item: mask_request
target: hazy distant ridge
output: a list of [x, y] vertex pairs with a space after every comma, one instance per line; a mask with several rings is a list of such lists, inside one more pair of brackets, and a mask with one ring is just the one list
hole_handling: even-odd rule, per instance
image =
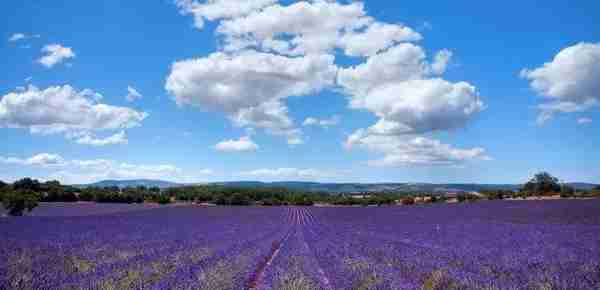
[[[494, 190], [516, 190], [522, 186], [518, 184], [471, 184], [467, 183], [447, 184], [417, 183], [328, 183], [291, 181], [277, 182], [243, 181], [235, 181], [231, 182], [218, 182], [209, 184], [237, 187], [283, 187], [298, 190], [330, 192], [334, 193], [339, 192], [373, 192], [394, 191], [417, 192], [448, 192], [471, 191]], [[80, 187], [110, 187], [114, 186], [121, 187], [140, 186], [164, 188], [185, 186], [190, 184], [185, 184], [159, 180], [140, 179], [138, 180], [105, 180], [90, 184], [82, 185], [77, 185]], [[596, 184], [582, 183], [569, 183], [567, 184], [581, 190], [587, 190], [592, 189], [597, 186]]]

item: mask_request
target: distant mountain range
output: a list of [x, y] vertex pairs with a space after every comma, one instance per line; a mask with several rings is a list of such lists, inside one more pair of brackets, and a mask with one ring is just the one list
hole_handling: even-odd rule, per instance
[[[414, 192], [467, 192], [489, 190], [517, 190], [522, 186], [518, 184], [492, 184], [454, 183], [444, 184], [422, 183], [327, 183], [288, 181], [278, 182], [242, 181], [234, 181], [232, 182], [217, 182], [208, 184], [236, 187], [282, 187], [297, 190], [337, 193], [344, 192], [382, 192], [391, 191]], [[139, 179], [137, 180], [105, 180], [90, 184], [76, 186], [80, 187], [133, 187], [140, 186], [166, 188], [192, 185], [159, 180]], [[589, 190], [594, 188], [599, 185], [587, 183], [568, 183], [568, 185], [580, 190]]]
[[104, 180], [97, 182], [89, 184], [75, 185], [77, 187], [83, 187], [81, 188], [90, 187], [118, 187], [122, 188], [129, 187], [135, 187], [139, 186], [154, 187], [165, 188], [185, 186], [182, 184], [166, 181], [159, 180], [141, 179], [136, 179], [134, 180]]

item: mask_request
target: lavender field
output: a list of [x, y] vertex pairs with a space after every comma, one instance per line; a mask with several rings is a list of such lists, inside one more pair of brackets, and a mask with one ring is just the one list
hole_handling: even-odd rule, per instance
[[158, 207], [87, 204], [55, 205], [44, 204], [30, 216], [17, 218], [0, 218], [0, 289], [600, 289], [600, 200], [561, 200], [557, 201], [503, 201], [421, 206], [381, 207], [272, 207], [216, 207], [180, 206]]

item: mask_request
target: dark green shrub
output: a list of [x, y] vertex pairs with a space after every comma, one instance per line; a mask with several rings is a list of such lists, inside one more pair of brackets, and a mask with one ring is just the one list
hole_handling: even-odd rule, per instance
[[469, 202], [476, 201], [480, 199], [480, 197], [474, 194], [458, 194], [457, 197], [457, 201], [460, 202]]
[[568, 186], [563, 186], [561, 189], [561, 191], [560, 196], [563, 198], [568, 198], [575, 197], [575, 191], [572, 187]]
[[38, 206], [39, 199], [38, 195], [34, 192], [29, 190], [19, 190], [15, 191], [11, 190], [6, 192], [3, 196], [2, 204], [8, 211], [9, 215], [16, 216], [22, 216], [25, 210], [29, 212]]
[[251, 204], [250, 198], [246, 195], [241, 193], [236, 193], [232, 195], [230, 201], [230, 205], [241, 206], [246, 206]]
[[158, 204], [165, 205], [171, 203], [171, 200], [169, 196], [165, 195], [159, 195], [156, 200]]
[[258, 203], [264, 206], [280, 206], [282, 205], [282, 201], [277, 199], [269, 198], [259, 201], [261, 202]]

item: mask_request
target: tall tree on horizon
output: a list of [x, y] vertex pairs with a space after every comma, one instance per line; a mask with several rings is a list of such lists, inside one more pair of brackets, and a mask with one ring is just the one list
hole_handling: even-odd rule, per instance
[[537, 195], [542, 195], [550, 193], [556, 193], [561, 192], [561, 186], [559, 182], [559, 179], [553, 176], [547, 172], [543, 171], [534, 175], [534, 177], [523, 186], [522, 191], [528, 192]]

